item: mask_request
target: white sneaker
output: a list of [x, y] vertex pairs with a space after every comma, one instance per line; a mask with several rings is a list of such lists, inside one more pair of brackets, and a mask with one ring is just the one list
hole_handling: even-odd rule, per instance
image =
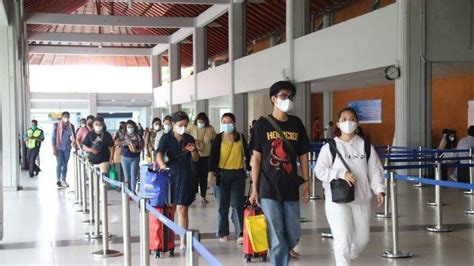
[[69, 187], [69, 184], [64, 180], [61, 181], [61, 186], [64, 187]]
[[238, 237], [236, 242], [237, 242], [238, 245], [243, 245], [243, 237]]

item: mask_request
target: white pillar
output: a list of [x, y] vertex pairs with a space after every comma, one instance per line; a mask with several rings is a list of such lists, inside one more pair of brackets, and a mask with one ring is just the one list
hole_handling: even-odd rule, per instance
[[246, 3], [244, 1], [239, 3], [233, 3], [229, 4], [229, 61], [231, 69], [231, 79], [230, 108], [235, 115], [237, 120], [236, 123], [236, 128], [241, 132], [245, 134], [248, 132], [248, 103], [247, 105], [248, 98], [248, 94], [235, 94], [235, 70], [234, 61], [246, 55], [247, 46], [246, 39]]
[[173, 81], [179, 80], [181, 77], [181, 70], [180, 49], [180, 45], [175, 43], [173, 43], [169, 45], [168, 55], [168, 59], [170, 74], [170, 106], [169, 104], [170, 112], [171, 114], [175, 112], [181, 108], [178, 106], [174, 106], [173, 103]]
[[207, 28], [203, 27], [195, 27], [193, 34], [193, 58], [194, 72], [195, 84], [194, 101], [194, 105], [195, 113], [198, 114], [201, 112], [209, 113], [208, 106], [208, 100], [197, 100], [199, 91], [198, 90], [198, 79], [197, 77], [199, 72], [206, 70], [208, 68], [207, 39]]
[[161, 65], [162, 56], [160, 55], [152, 55], [151, 57], [151, 61], [152, 81], [152, 87], [153, 89], [161, 86], [162, 82], [162, 63]]
[[423, 61], [422, 56], [426, 50], [420, 37], [425, 34], [422, 30], [420, 19], [420, 15], [424, 12], [423, 0], [397, 0], [398, 16], [398, 40], [397, 59], [401, 72], [401, 76], [395, 82], [395, 133], [396, 145], [423, 146], [431, 146], [431, 90], [430, 86], [431, 82], [427, 82], [427, 78], [431, 78], [431, 67], [427, 68], [427, 64]]
[[[332, 121], [333, 117], [333, 93], [334, 92], [330, 91], [328, 92], [324, 92], [323, 95], [323, 128], [327, 127], [330, 121]], [[332, 14], [329, 10], [329, 12], [325, 12], [323, 15], [323, 28], [331, 27], [332, 23]]]
[[[286, 0], [287, 17], [286, 20], [286, 33], [289, 50], [290, 63], [287, 74], [289, 79], [294, 81], [294, 39], [303, 36], [309, 32], [310, 28], [310, 0]], [[299, 117], [303, 122], [309, 134], [310, 131], [311, 119], [311, 82], [305, 82], [303, 83], [296, 83], [297, 93], [295, 101], [295, 109], [293, 113]]]
[[17, 41], [15, 37], [14, 31], [12, 26], [0, 26], [0, 63], [0, 70], [1, 126], [2, 135], [1, 144], [1, 148], [2, 160], [1, 164], [3, 187], [7, 189], [11, 189], [15, 190], [19, 188], [20, 184], [19, 147], [19, 136], [17, 116], [17, 98], [16, 93], [18, 92], [16, 74], [16, 54], [15, 50]]
[[89, 112], [88, 116], [89, 115], [97, 116], [97, 93], [89, 93], [89, 106], [88, 110]]

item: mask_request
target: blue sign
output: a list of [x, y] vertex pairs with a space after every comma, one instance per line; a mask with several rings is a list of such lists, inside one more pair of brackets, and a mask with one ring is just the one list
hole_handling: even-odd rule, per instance
[[365, 124], [374, 123], [382, 123], [382, 102], [381, 98], [376, 100], [371, 100], [353, 101], [349, 102], [348, 106], [356, 110], [359, 118], [359, 123]]

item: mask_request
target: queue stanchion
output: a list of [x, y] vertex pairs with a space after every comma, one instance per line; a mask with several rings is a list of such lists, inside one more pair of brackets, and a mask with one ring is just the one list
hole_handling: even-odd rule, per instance
[[[78, 209], [76, 209], [76, 212], [81, 212], [85, 211], [83, 209], [84, 205], [83, 198], [82, 194], [83, 194], [82, 190], [83, 184], [83, 177], [81, 169], [82, 168], [78, 166], [76, 169], [78, 177], [77, 178], [78, 183], [77, 184], [78, 203], [78, 205], [77, 203]], [[79, 163], [81, 163], [80, 159], [79, 158]]]
[[[470, 184], [474, 184], [474, 167], [470, 166], [469, 169], [469, 180]], [[469, 160], [469, 164], [473, 165], [474, 149], [474, 148], [470, 148], [469, 151], [469, 155], [470, 159]], [[464, 191], [464, 194], [469, 195], [474, 195], [474, 189], [469, 189], [471, 190]]]
[[93, 225], [94, 223], [95, 208], [94, 203], [94, 187], [93, 172], [93, 168], [90, 164], [85, 162], [84, 165], [84, 172], [87, 173], [89, 180], [88, 192], [89, 196], [89, 219], [82, 222], [84, 224]]
[[72, 204], [77, 205], [79, 204], [79, 193], [78, 189], [79, 183], [79, 176], [78, 171], [79, 157], [78, 155], [73, 153], [73, 155], [74, 161], [73, 159], [74, 165], [74, 203]]
[[[450, 232], [454, 229], [446, 225], [443, 225], [442, 216], [442, 202], [441, 189], [440, 185], [435, 185], [435, 190], [436, 212], [436, 223], [435, 225], [431, 225], [426, 227], [426, 230], [432, 232]], [[437, 165], [435, 171], [435, 178], [437, 181], [441, 180], [441, 164], [438, 160]]]
[[107, 183], [102, 178], [102, 173], [99, 178], [100, 180], [100, 190], [102, 213], [102, 249], [98, 251], [92, 253], [93, 257], [99, 258], [103, 258], [116, 257], [121, 255], [121, 252], [114, 250], [109, 249], [109, 229], [108, 218], [107, 195]]
[[80, 167], [79, 167], [81, 175], [80, 176], [81, 193], [82, 201], [82, 213], [85, 214], [89, 214], [88, 206], [87, 201], [87, 185], [86, 170], [84, 166], [84, 164], [80, 164]]
[[[422, 146], [419, 146], [418, 152], [419, 150], [419, 155], [416, 157], [421, 160], [417, 163], [421, 166], [423, 163], [421, 159], [423, 159], [423, 155], [422, 153], [423, 149]], [[418, 170], [418, 177], [421, 178], [423, 177], [423, 168], [420, 167]], [[414, 187], [421, 188], [427, 187], [426, 186], [426, 185], [420, 182], [420, 183], [415, 184]]]
[[313, 171], [316, 164], [311, 162], [316, 162], [317, 157], [315, 152], [311, 152], [310, 154], [310, 167], [309, 165], [311, 184], [311, 192], [310, 199], [313, 200], [318, 200], [322, 199], [322, 196], [318, 195], [317, 194], [316, 176]]
[[88, 233], [84, 234], [84, 237], [88, 239], [99, 239], [102, 237], [100, 233], [100, 219], [99, 192], [100, 194], [99, 187], [99, 177], [96, 171], [91, 167], [92, 177], [91, 184], [93, 183], [93, 205], [94, 212], [93, 210], [94, 215], [93, 220], [93, 225], [92, 229], [93, 230]]
[[132, 264], [131, 253], [131, 238], [130, 215], [130, 205], [129, 207], [130, 200], [126, 192], [126, 188], [127, 184], [126, 183], [122, 183], [121, 187], [122, 205], [122, 209], [123, 231], [123, 239], [124, 261], [124, 265], [127, 266], [131, 266]]
[[[435, 179], [438, 180], [436, 175], [436, 171], [437, 167], [440, 162], [440, 160], [437, 160], [442, 156], [440, 156], [437, 154], [435, 154], [436, 164], [437, 162], [435, 172]], [[437, 206], [436, 195], [435, 196], [435, 201], [428, 201], [427, 204], [428, 206], [435, 207]], [[439, 180], [441, 180], [441, 172], [440, 170], [439, 176]], [[443, 206], [447, 204], [444, 202], [441, 203]], [[437, 187], [439, 186], [435, 186], [435, 190], [436, 188]]]
[[[390, 202], [390, 193], [391, 195], [390, 189], [389, 180], [388, 178], [384, 178], [384, 184], [386, 188], [386, 192], [384, 198], [384, 211], [382, 212], [376, 213], [376, 218], [391, 218], [390, 207], [389, 200]], [[386, 167], [390, 166], [390, 158], [391, 148], [389, 145], [387, 148], [388, 155], [385, 161], [385, 165]], [[384, 173], [385, 175], [389, 174], [389, 170], [385, 170]]]
[[198, 230], [194, 230], [190, 229], [186, 231], [185, 237], [186, 243], [185, 264], [187, 266], [198, 266], [199, 264], [199, 255], [197, 251], [194, 248], [193, 238], [196, 238], [199, 242], [200, 240], [200, 235]]
[[387, 250], [382, 253], [382, 257], [389, 258], [408, 258], [414, 255], [410, 252], [401, 251], [399, 248], [398, 225], [398, 211], [397, 192], [396, 181], [394, 172], [390, 172], [390, 189], [392, 194], [390, 200], [391, 198], [391, 203], [392, 223], [392, 250]]
[[149, 223], [148, 212], [146, 208], [146, 200], [145, 198], [141, 198], [139, 203], [140, 205], [140, 265], [143, 266], [149, 266], [150, 264], [149, 240]]

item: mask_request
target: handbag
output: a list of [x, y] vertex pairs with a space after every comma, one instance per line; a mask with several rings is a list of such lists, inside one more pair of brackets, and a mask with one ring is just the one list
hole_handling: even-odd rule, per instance
[[[267, 225], [265, 217], [262, 213], [254, 216], [245, 217], [245, 224], [253, 251], [257, 253], [265, 251], [269, 249], [269, 244], [267, 230]], [[252, 208], [258, 208], [257, 206]]]
[[[330, 182], [331, 193], [332, 195], [332, 202], [337, 203], [348, 203], [354, 201], [354, 185], [350, 186], [345, 179], [335, 179]], [[341, 160], [345, 167], [350, 174], [351, 170], [337, 148], [334, 140], [329, 142], [329, 145], [332, 145], [331, 149], [335, 149], [337, 157]]]
[[[108, 173], [108, 177], [112, 180], [119, 181], [119, 179], [115, 165], [111, 165], [109, 170]], [[110, 186], [114, 189], [118, 189], [120, 188], [114, 185], [112, 185]]]
[[[290, 154], [290, 160], [295, 154], [292, 145], [286, 137], [282, 130], [270, 115], [264, 117], [273, 127], [279, 134], [283, 142], [288, 149]], [[293, 167], [293, 175], [295, 176], [298, 187], [305, 183], [305, 179], [297, 174], [297, 171], [295, 167]]]

